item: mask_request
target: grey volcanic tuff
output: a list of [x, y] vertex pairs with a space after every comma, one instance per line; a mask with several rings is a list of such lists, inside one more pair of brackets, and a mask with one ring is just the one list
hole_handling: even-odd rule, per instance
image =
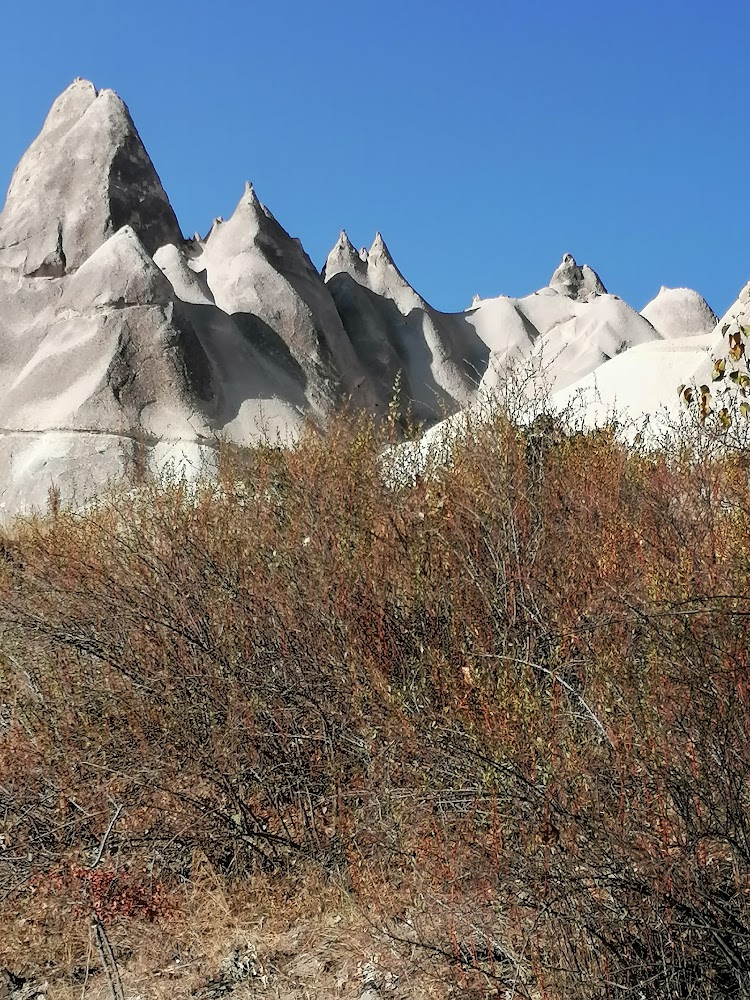
[[587, 301], [597, 295], [606, 294], [607, 291], [596, 272], [586, 265], [578, 266], [575, 260], [571, 254], [565, 254], [561, 263], [554, 272], [549, 282], [550, 287], [558, 290], [571, 298], [581, 301]]
[[346, 401], [375, 415], [386, 413], [398, 382], [403, 406], [428, 424], [479, 401], [496, 385], [510, 359], [536, 364], [551, 387], [562, 391], [629, 347], [676, 337], [684, 322], [695, 335], [708, 333], [716, 319], [697, 293], [665, 291], [640, 315], [607, 291], [595, 272], [566, 254], [547, 288], [521, 299], [478, 299], [463, 314], [440, 313], [423, 300], [402, 276], [379, 233], [369, 251], [357, 251], [343, 232], [319, 275], [300, 243], [285, 231], [248, 185], [230, 220], [216, 220], [206, 238], [184, 239], [166, 194], [123, 101], [115, 94], [78, 79], [55, 102], [39, 134], [15, 170], [0, 221], [0, 515], [44, 503], [53, 483], [65, 497], [85, 501], [143, 457], [156, 469], [169, 462], [190, 473], [212, 466], [217, 435], [243, 445], [262, 439], [292, 441], [309, 419], [321, 425]]
[[123, 101], [111, 90], [96, 91], [91, 83], [79, 80], [73, 83], [53, 104], [41, 132], [17, 166], [8, 193], [6, 205], [0, 219], [0, 262], [20, 269], [24, 275], [59, 277], [81, 265], [111, 235], [126, 224], [132, 226], [148, 252], [153, 254], [160, 245], [181, 240], [179, 225], [159, 179]]
[[444, 412], [469, 403], [475, 398], [478, 385], [487, 366], [489, 350], [465, 316], [443, 314], [431, 308], [411, 287], [396, 266], [381, 236], [377, 234], [370, 250], [356, 251], [343, 231], [324, 267], [326, 282], [347, 331], [380, 398], [387, 400], [400, 373], [403, 403], [411, 402], [415, 418], [434, 422]]

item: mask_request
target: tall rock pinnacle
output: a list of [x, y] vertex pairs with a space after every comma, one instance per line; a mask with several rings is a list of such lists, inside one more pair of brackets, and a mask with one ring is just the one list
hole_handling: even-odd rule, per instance
[[118, 229], [129, 224], [151, 255], [161, 245], [182, 241], [179, 226], [157, 174], [123, 101], [111, 89], [98, 92], [88, 81], [76, 80], [55, 102], [40, 133], [15, 170], [0, 221], [0, 262], [29, 276], [58, 277], [75, 270]]
[[227, 221], [215, 223], [201, 251], [190, 262], [194, 270], [203, 271], [217, 306], [231, 316], [252, 315], [279, 337], [303, 372], [323, 407], [328, 408], [343, 395], [372, 410], [374, 403], [366, 376], [348, 338], [330, 292], [299, 242], [288, 234], [258, 197], [249, 183], [232, 216]]
[[345, 230], [342, 230], [335, 245], [329, 254], [322, 271], [322, 276], [324, 280], [331, 276], [343, 271], [348, 273], [365, 275], [367, 262], [354, 247]]

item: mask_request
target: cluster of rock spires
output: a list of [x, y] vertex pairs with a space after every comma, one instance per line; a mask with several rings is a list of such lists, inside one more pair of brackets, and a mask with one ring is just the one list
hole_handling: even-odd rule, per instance
[[624, 352], [687, 335], [699, 340], [712, 332], [717, 319], [696, 292], [664, 289], [640, 314], [608, 292], [595, 272], [566, 255], [546, 288], [524, 298], [476, 299], [469, 310], [453, 315], [434, 310], [403, 278], [379, 233], [369, 251], [355, 249], [343, 231], [320, 275], [299, 243], [284, 230], [248, 185], [231, 219], [216, 219], [206, 238], [184, 239], [171, 205], [124, 102], [114, 93], [78, 79], [56, 100], [41, 131], [16, 168], [0, 220], [0, 514], [45, 504], [51, 484], [66, 498], [88, 499], [145, 453], [154, 467], [170, 460], [198, 470], [211, 461], [217, 436], [245, 445], [264, 437], [292, 440], [309, 419], [323, 424], [346, 400], [374, 414], [386, 413], [398, 383], [403, 407], [428, 424], [477, 402], [501, 379], [508, 359], [521, 357], [538, 366], [551, 387], [563, 393]]

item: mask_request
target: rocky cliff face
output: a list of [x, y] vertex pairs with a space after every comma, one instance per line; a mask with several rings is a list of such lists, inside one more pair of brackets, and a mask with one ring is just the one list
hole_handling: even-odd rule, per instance
[[499, 382], [509, 361], [532, 362], [554, 388], [563, 389], [631, 346], [676, 337], [682, 324], [701, 332], [714, 316], [696, 293], [663, 291], [640, 315], [607, 291], [595, 272], [566, 255], [546, 288], [524, 299], [477, 299], [465, 313], [447, 314], [434, 309], [409, 285], [379, 233], [369, 250], [356, 250], [343, 232], [319, 275], [300, 243], [286, 232], [248, 184], [230, 220], [216, 220], [206, 238], [184, 239], [166, 194], [123, 101], [115, 94], [78, 79], [55, 101], [40, 133], [15, 170], [0, 221], [0, 516], [43, 503], [52, 485], [66, 498], [85, 501], [143, 457], [154, 467], [168, 461], [192, 473], [212, 463], [217, 435], [242, 444], [293, 439], [307, 420], [324, 424], [345, 401], [376, 415], [386, 413], [398, 383], [401, 408], [429, 424], [478, 401]]

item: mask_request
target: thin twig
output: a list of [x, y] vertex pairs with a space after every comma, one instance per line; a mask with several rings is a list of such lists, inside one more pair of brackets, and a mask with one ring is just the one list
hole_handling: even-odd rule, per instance
[[579, 692], [577, 691], [556, 672], [541, 665], [528, 660], [482, 653], [483, 658], [505, 660], [540, 671], [558, 683], [575, 698], [584, 709], [611, 747], [614, 746], [603, 724]]
[[106, 973], [110, 989], [111, 1000], [125, 1000], [123, 987], [113, 952], [102, 921], [94, 911], [91, 918], [96, 937], [97, 946], [104, 969]]
[[117, 805], [115, 812], [105, 832], [94, 860], [89, 867], [93, 869], [97, 867], [101, 860], [106, 846], [107, 841], [123, 809], [123, 805]]

